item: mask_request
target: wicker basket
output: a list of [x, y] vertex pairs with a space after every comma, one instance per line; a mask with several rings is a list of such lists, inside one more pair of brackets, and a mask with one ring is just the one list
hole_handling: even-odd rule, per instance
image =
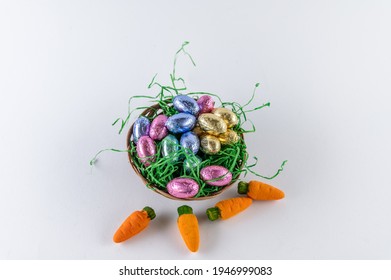
[[[153, 185], [149, 185], [149, 182], [144, 178], [139, 169], [134, 162], [134, 156], [137, 156], [137, 154], [131, 154], [129, 151], [128, 155], [130, 164], [136, 173], [142, 180], [146, 186], [154, 191], [159, 194], [167, 198], [175, 200], [204, 200], [216, 197], [217, 196], [226, 190], [236, 182], [239, 178], [239, 176], [234, 177], [230, 184], [208, 196], [197, 197], [185, 198], [179, 198], [175, 197]], [[156, 104], [143, 111], [140, 115], [148, 117], [151, 117], [157, 113], [160, 114], [161, 112], [159, 104]], [[128, 150], [131, 149], [130, 145], [133, 132], [133, 123], [128, 132], [126, 140], [126, 145]], [[244, 166], [244, 162], [240, 162], [242, 168]], [[243, 139], [243, 133], [239, 136]]]

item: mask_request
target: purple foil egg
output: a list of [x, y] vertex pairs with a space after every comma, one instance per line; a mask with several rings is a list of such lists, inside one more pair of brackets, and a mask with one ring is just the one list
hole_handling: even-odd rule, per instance
[[135, 121], [135, 122], [133, 126], [133, 140], [136, 145], [140, 137], [149, 135], [150, 126], [150, 122], [147, 117], [141, 116]]
[[188, 178], [182, 178], [178, 177], [170, 181], [167, 185], [167, 189], [169, 194], [175, 197], [180, 198], [189, 198], [193, 197], [197, 194], [199, 190], [199, 186], [197, 182], [192, 179]]
[[200, 141], [197, 135], [194, 133], [190, 131], [183, 134], [180, 139], [180, 144], [183, 148], [188, 149], [194, 154], [197, 154], [199, 150], [200, 146]]
[[192, 130], [194, 127], [196, 122], [196, 118], [194, 115], [187, 113], [180, 113], [170, 116], [166, 122], [166, 126], [169, 131], [175, 134], [183, 133]]
[[197, 100], [197, 104], [199, 105], [200, 110], [199, 112], [200, 114], [205, 113], [211, 113], [214, 108], [214, 105], [215, 103], [212, 97], [207, 95], [203, 95]]
[[[200, 178], [209, 185], [214, 186], [224, 186], [229, 184], [232, 180], [232, 175], [230, 171], [226, 168], [222, 166], [212, 165], [213, 166], [208, 166], [201, 169], [200, 174]], [[216, 180], [216, 179], [220, 177], [222, 177], [220, 179]]]
[[156, 140], [160, 140], [164, 138], [168, 134], [168, 130], [165, 125], [166, 121], [167, 121], [168, 117], [164, 115], [158, 115], [152, 122], [150, 126], [149, 135], [151, 139]]
[[137, 147], [136, 147], [138, 158], [139, 156], [140, 160], [146, 167], [156, 160], [155, 155], [156, 157], [156, 146], [154, 140], [153, 140], [148, 136], [144, 136], [140, 137], [137, 143]]
[[193, 115], [197, 115], [199, 113], [199, 109], [200, 109], [198, 104], [193, 98], [186, 95], [177, 95], [173, 100], [173, 105], [175, 109], [179, 112], [188, 113]]

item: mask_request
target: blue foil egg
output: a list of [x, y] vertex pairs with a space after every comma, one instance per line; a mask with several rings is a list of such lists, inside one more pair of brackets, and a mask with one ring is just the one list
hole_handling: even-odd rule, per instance
[[135, 122], [133, 126], [133, 139], [134, 143], [137, 143], [140, 137], [149, 135], [150, 126], [150, 122], [147, 117], [141, 116], [135, 121]]
[[194, 128], [196, 121], [196, 119], [194, 115], [187, 113], [178, 113], [168, 118], [167, 123], [166, 121], [166, 126], [169, 131], [175, 134], [187, 132]]
[[173, 105], [175, 109], [179, 112], [188, 113], [193, 115], [197, 115], [199, 113], [200, 109], [198, 103], [192, 98], [186, 95], [177, 95], [173, 100]]
[[162, 156], [166, 157], [170, 156], [174, 158], [173, 159], [174, 161], [178, 160], [178, 157], [172, 155], [175, 154], [179, 149], [179, 142], [175, 136], [171, 134], [170, 134], [163, 138], [163, 139], [161, 143], [161, 150]]
[[200, 145], [200, 141], [197, 135], [194, 133], [190, 131], [183, 134], [180, 139], [180, 144], [183, 148], [188, 149], [194, 154], [197, 154], [198, 150], [199, 152]]
[[196, 168], [202, 163], [202, 159], [197, 155], [196, 155], [189, 157], [184, 160], [183, 164], [183, 168], [186, 174], [190, 174], [192, 170], [195, 170], [196, 172]]

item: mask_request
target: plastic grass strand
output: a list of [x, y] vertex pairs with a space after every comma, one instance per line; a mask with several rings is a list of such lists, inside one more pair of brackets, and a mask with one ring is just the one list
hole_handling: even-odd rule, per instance
[[98, 156], [102, 153], [106, 151], [119, 152], [131, 152], [131, 150], [119, 150], [117, 149], [110, 148], [106, 149], [103, 149], [98, 152], [93, 158], [93, 159], [90, 160], [89, 164], [92, 166], [94, 166], [97, 160]]
[[246, 113], [251, 112], [262, 109], [262, 108], [266, 107], [270, 107], [270, 102], [269, 102], [267, 103], [266, 103], [260, 106], [250, 110], [247, 110], [245, 111]]
[[[160, 154], [161, 148], [161, 142], [157, 142], [157, 150], [156, 161], [147, 167], [144, 167], [136, 155], [135, 145], [131, 143], [130, 153], [132, 153], [136, 165], [143, 177], [152, 185], [161, 190], [165, 191], [167, 183], [175, 177], [181, 177], [190, 178], [196, 181], [200, 185], [200, 190], [197, 197], [202, 196], [209, 195], [219, 190], [218, 187], [209, 186], [199, 178], [199, 172], [201, 168], [211, 165], [220, 165], [225, 167], [230, 170], [235, 180], [237, 179], [242, 172], [241, 166], [245, 163], [241, 159], [246, 158], [247, 153], [245, 149], [245, 144], [241, 141], [233, 145], [224, 146], [218, 155], [204, 155], [203, 161], [200, 166], [191, 170], [190, 174], [185, 174], [182, 167], [182, 161], [173, 162], [173, 158], [187, 158], [195, 157], [189, 151], [188, 149], [184, 149], [179, 146], [179, 150], [168, 157], [164, 157]], [[222, 178], [217, 178], [212, 181], [221, 179]]]
[[[185, 50], [185, 46], [189, 44], [190, 43], [186, 41], [184, 42], [183, 42], [181, 47], [176, 53], [174, 57], [173, 68], [172, 74], [170, 74], [170, 76], [171, 82], [173, 86], [173, 90], [174, 90], [178, 96], [180, 90], [186, 90], [186, 86], [183, 78], [176, 78], [176, 65], [178, 56], [181, 52], [185, 55], [188, 56], [194, 66], [196, 66], [196, 65], [193, 59], [189, 53]], [[175, 86], [177, 85], [174, 83], [178, 81], [181, 81], [184, 85], [185, 87], [181, 89], [179, 89]]]
[[253, 93], [250, 99], [246, 104], [242, 106], [243, 108], [249, 105], [253, 100], [255, 96], [256, 91], [260, 84], [258, 83], [257, 82], [254, 88]]
[[284, 160], [281, 165], [280, 167], [274, 175], [269, 177], [268, 176], [264, 176], [257, 173], [250, 168], [247, 167], [249, 166], [245, 166], [246, 169], [251, 173], [259, 177], [270, 180], [271, 179], [275, 178], [277, 176], [284, 170], [284, 165], [289, 161], [285, 160]]

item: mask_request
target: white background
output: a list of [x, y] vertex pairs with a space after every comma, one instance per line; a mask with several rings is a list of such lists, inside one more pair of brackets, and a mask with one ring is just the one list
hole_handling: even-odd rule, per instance
[[[0, 179], [0, 259], [391, 259], [391, 207], [390, 150], [391, 86], [391, 5], [388, 1], [78, 1], [0, 1], [0, 7]], [[186, 79], [189, 89], [218, 93], [225, 100], [244, 102], [249, 98], [256, 82], [261, 83], [254, 106], [270, 101], [272, 106], [250, 115], [258, 130], [246, 137], [249, 154], [261, 158], [256, 170], [267, 175], [273, 174], [283, 160], [289, 160], [284, 172], [271, 183], [285, 191], [286, 199], [275, 202], [256, 202], [245, 212], [231, 220], [208, 222], [203, 211], [221, 199], [236, 196], [235, 186], [216, 199], [188, 203], [199, 217], [201, 236], [200, 251], [195, 254], [188, 252], [179, 235], [176, 225], [176, 209], [182, 202], [169, 200], [147, 189], [131, 169], [125, 153], [103, 153], [93, 170], [87, 163], [102, 148], [125, 148], [125, 134], [117, 135], [118, 127], [111, 127], [112, 120], [126, 115], [128, 97], [138, 94], [156, 95], [157, 88], [149, 91], [146, 87], [155, 73], [159, 73], [158, 80], [166, 83], [172, 67], [173, 55], [185, 39], [192, 43], [187, 48], [197, 63], [195, 69], [184, 56], [179, 59], [177, 72]], [[156, 209], [157, 217], [146, 231], [122, 244], [114, 244], [111, 240], [116, 229], [129, 214], [147, 205]], [[246, 180], [257, 178], [249, 175]]]

